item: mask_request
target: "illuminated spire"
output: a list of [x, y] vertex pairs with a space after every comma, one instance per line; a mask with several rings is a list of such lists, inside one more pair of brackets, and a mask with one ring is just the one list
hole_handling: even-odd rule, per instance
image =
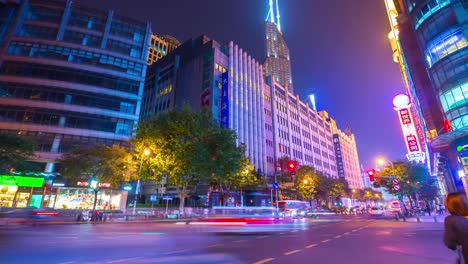
[[276, 0], [276, 8], [277, 16], [276, 14], [277, 22], [277, 24], [276, 22], [279, 31], [281, 32], [280, 20], [280, 16], [279, 9], [278, 0]]
[[[280, 20], [280, 16], [279, 9], [278, 0], [275, 0], [275, 4], [273, 1], [274, 0], [269, 0], [269, 8], [267, 16], [266, 21], [270, 21], [272, 23], [276, 24], [279, 31], [281, 32]], [[276, 7], [276, 16], [275, 15], [275, 5]], [[276, 22], [275, 20], [275, 16], [276, 18]]]
[[269, 9], [268, 14], [266, 19], [267, 21], [270, 20], [270, 22], [275, 23], [274, 17], [273, 0], [269, 0]]

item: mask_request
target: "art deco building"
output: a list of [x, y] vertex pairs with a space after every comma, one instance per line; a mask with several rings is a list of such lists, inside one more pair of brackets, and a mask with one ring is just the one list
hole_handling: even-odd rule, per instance
[[78, 146], [100, 144], [115, 144], [125, 146], [134, 133], [139, 116], [146, 72], [147, 49], [150, 36], [150, 24], [123, 17], [111, 11], [96, 10], [78, 5], [75, 1], [43, 0], [23, 0], [0, 3], [0, 133], [13, 134], [33, 138], [39, 146], [36, 161], [46, 164], [43, 169], [48, 172], [54, 171], [54, 165], [60, 154]]
[[277, 83], [282, 87], [293, 93], [294, 92], [292, 78], [290, 55], [289, 49], [284, 39], [281, 31], [279, 9], [278, 4], [276, 0], [276, 5], [270, 0], [269, 10], [267, 19], [265, 22], [265, 34], [266, 58], [263, 66], [265, 75], [267, 77], [272, 76], [273, 81]]
[[354, 134], [349, 127], [343, 131], [339, 129], [334, 119], [330, 118], [326, 111], [321, 111], [320, 115], [331, 123], [333, 136], [333, 141], [335, 153], [338, 174], [339, 178], [344, 179], [348, 182], [350, 189], [364, 189], [364, 183], [362, 179], [362, 171], [360, 167], [360, 163], [358, 154], [357, 149], [357, 145], [356, 140]]

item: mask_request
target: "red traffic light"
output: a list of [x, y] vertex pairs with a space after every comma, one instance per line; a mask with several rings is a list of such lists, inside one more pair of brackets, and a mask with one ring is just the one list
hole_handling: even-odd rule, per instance
[[297, 165], [297, 163], [295, 161], [291, 160], [287, 162], [287, 169], [291, 172], [295, 172]]
[[369, 177], [369, 178], [371, 182], [375, 181], [375, 176], [376, 172], [375, 169], [369, 169], [371, 170], [367, 170], [366, 172]]

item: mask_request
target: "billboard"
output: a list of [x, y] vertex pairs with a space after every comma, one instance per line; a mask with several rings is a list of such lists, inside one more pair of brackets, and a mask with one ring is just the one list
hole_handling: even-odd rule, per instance
[[399, 94], [393, 98], [393, 103], [394, 109], [398, 114], [399, 119], [405, 142], [406, 147], [408, 152], [406, 156], [409, 161], [424, 162], [425, 160], [425, 153], [421, 149], [420, 140], [418, 136], [412, 115], [410, 107], [411, 107], [410, 98], [407, 94]]

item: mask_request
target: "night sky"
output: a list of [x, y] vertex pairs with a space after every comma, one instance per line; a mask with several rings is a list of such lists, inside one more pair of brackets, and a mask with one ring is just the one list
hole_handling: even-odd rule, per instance
[[[362, 0], [358, 1], [340, 0], [313, 1], [308, 0], [279, 0], [282, 31], [291, 52], [292, 70], [295, 91], [305, 101], [308, 94], [315, 94], [318, 110], [327, 110], [343, 129], [349, 125], [356, 135], [360, 160], [365, 168], [372, 167], [377, 156], [381, 155], [393, 160], [404, 158], [405, 149], [396, 113], [392, 107], [391, 100], [396, 93], [404, 92], [403, 84], [398, 67], [392, 60], [391, 50], [387, 40], [387, 35], [390, 29], [383, 0]], [[266, 16], [268, 0], [99, 0], [75, 0], [76, 2], [104, 9], [111, 9], [120, 14], [151, 22], [153, 33], [158, 35], [167, 34], [174, 36], [182, 42], [192, 37], [205, 34], [223, 44], [232, 40], [262, 63], [264, 59], [264, 49], [263, 22]]]

